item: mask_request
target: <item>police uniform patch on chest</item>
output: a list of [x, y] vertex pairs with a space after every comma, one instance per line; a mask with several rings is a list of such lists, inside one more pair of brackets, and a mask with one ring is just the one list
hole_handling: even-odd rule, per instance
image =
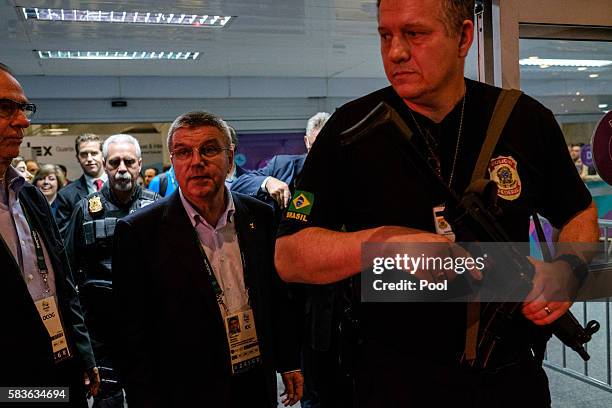
[[517, 169], [517, 161], [511, 156], [499, 156], [490, 160], [489, 167], [489, 171], [490, 179], [496, 182], [498, 189], [498, 196], [506, 200], [515, 200], [520, 196], [522, 188], [521, 181]]
[[100, 196], [96, 195], [88, 199], [88, 210], [92, 215], [98, 213], [103, 210], [103, 206], [101, 201]]

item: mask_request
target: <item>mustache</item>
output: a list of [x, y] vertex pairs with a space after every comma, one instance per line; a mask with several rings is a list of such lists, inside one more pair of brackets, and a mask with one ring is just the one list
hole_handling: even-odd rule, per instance
[[122, 173], [116, 173], [114, 177], [115, 181], [119, 181], [121, 182], [128, 181], [132, 181], [132, 177], [130, 173], [126, 173], [120, 174]]

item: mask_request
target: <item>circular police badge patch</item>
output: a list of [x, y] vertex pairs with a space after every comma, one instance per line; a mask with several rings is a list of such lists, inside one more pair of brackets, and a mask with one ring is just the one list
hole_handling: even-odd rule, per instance
[[498, 189], [498, 196], [506, 200], [515, 200], [520, 196], [522, 187], [517, 168], [517, 162], [510, 156], [499, 156], [490, 160], [489, 167], [489, 171], [490, 179], [496, 182]]

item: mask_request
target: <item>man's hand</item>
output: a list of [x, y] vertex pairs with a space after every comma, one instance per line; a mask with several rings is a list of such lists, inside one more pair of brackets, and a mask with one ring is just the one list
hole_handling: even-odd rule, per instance
[[533, 288], [526, 298], [522, 310], [525, 317], [537, 325], [546, 325], [553, 322], [568, 311], [572, 304], [579, 287], [577, 278], [574, 275], [569, 265], [563, 261], [558, 261], [550, 263], [540, 261], [530, 257], [529, 260], [535, 267], [535, 275], [533, 281]]
[[280, 396], [287, 396], [282, 400], [283, 406], [291, 406], [300, 401], [303, 395], [303, 386], [304, 382], [303, 377], [301, 371], [294, 371], [290, 372], [281, 374], [282, 380], [284, 384], [285, 388], [284, 393]]
[[93, 367], [89, 369], [84, 373], [84, 385], [88, 388], [91, 395], [96, 396], [99, 390], [101, 381], [100, 378], [98, 367]]
[[291, 196], [290, 193], [289, 186], [284, 182], [280, 180], [273, 177], [269, 177], [265, 185], [266, 190], [272, 199], [276, 201], [281, 209], [285, 209], [288, 205]]

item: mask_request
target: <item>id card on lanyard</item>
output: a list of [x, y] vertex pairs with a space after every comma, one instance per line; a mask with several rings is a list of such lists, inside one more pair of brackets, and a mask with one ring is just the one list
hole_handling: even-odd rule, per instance
[[48, 280], [48, 273], [49, 273], [45, 259], [40, 235], [34, 228], [26, 208], [22, 204], [22, 209], [29, 227], [35, 250], [37, 260], [36, 265], [44, 284], [44, 298], [34, 302], [41, 319], [49, 335], [52, 347], [54, 361], [57, 363], [65, 360], [71, 357], [71, 355], [66, 338], [65, 331], [63, 327], [55, 295], [51, 295], [51, 291]]
[[67, 359], [70, 357], [70, 353], [65, 334], [59, 314], [56, 301], [54, 296], [50, 296], [35, 302], [38, 311], [51, 339], [54, 361], [57, 363]]
[[[248, 307], [235, 313], [230, 313], [229, 309], [225, 303], [223, 290], [216, 279], [209, 260], [200, 241], [194, 228], [194, 233], [197, 244], [200, 249], [206, 270], [218, 304], [223, 309], [224, 323], [229, 350], [230, 360], [230, 366], [232, 371], [232, 375], [243, 373], [256, 366], [261, 364], [261, 356], [253, 311], [250, 305], [250, 300]], [[241, 251], [241, 256], [243, 263], [243, 271], [245, 270], [244, 259]]]
[[455, 242], [455, 235], [450, 224], [445, 220], [444, 215], [445, 205], [441, 205], [439, 206], [433, 207], [433, 217], [436, 233], [436, 234], [445, 236], [447, 238], [452, 242]]
[[237, 374], [248, 371], [252, 367], [261, 364], [261, 357], [252, 309], [249, 307], [247, 310], [226, 316], [225, 321], [225, 327], [230, 353], [232, 374]]

